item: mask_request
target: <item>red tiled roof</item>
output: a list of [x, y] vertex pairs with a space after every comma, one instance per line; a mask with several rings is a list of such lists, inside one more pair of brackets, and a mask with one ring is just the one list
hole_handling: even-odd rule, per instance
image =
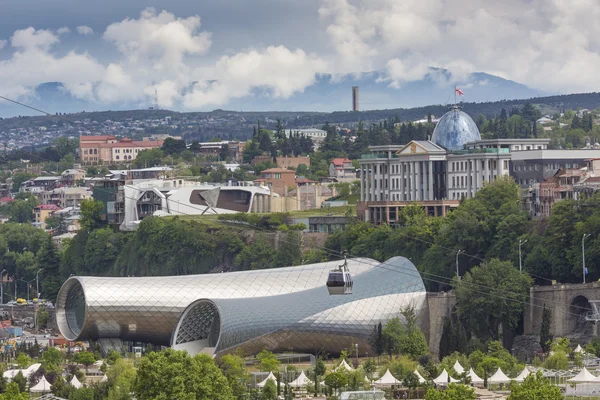
[[111, 140], [115, 140], [117, 139], [113, 136], [106, 135], [96, 136], [85, 136], [83, 135], [79, 137], [80, 143], [87, 141], [102, 141]]
[[[589, 182], [590, 183], [596, 183], [600, 182], [600, 176], [596, 177], [589, 177], [582, 182], [584, 184]], [[0, 201], [2, 200], [1, 198]]]
[[0, 197], [0, 202], [5, 203], [11, 202], [15, 200], [14, 199], [10, 197], [2, 197], [1, 199]]
[[113, 143], [109, 143], [99, 144], [98, 146], [102, 148], [152, 148], [161, 147], [164, 141], [159, 140], [155, 141], [129, 141]]
[[336, 166], [343, 166], [344, 162], [345, 163], [351, 162], [351, 160], [347, 158], [334, 158], [331, 162]]
[[310, 183], [318, 183], [317, 181], [311, 180], [307, 178], [300, 178], [295, 180], [297, 184]]
[[35, 209], [44, 210], [49, 210], [53, 211], [60, 210], [61, 208], [53, 204], [43, 204], [36, 207], [35, 208]]

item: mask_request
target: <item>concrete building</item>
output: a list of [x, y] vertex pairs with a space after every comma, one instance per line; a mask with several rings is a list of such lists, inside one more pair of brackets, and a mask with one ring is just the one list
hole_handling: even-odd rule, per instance
[[329, 168], [329, 172], [328, 177], [334, 179], [339, 182], [349, 181], [349, 182], [357, 180], [356, 173], [356, 169], [353, 164], [352, 160], [345, 158], [334, 158], [330, 163]]
[[60, 178], [61, 177], [55, 176], [41, 176], [21, 183], [19, 191], [22, 192], [39, 193], [45, 191], [50, 190], [56, 186]]
[[135, 141], [127, 138], [118, 140], [113, 136], [80, 136], [80, 144], [79, 153], [81, 160], [84, 164], [106, 164], [130, 162], [135, 159], [140, 151], [150, 149], [159, 148], [163, 145], [164, 141], [160, 140], [149, 140]]
[[295, 135], [300, 136], [311, 138], [313, 142], [316, 150], [327, 136], [327, 132], [321, 129], [309, 128], [304, 129], [287, 129], [283, 131], [288, 138]]
[[295, 171], [282, 168], [271, 168], [261, 172], [261, 178], [254, 180], [255, 183], [269, 188], [280, 195], [284, 195], [288, 189], [296, 187], [296, 180]]
[[[306, 156], [297, 156], [293, 157], [283, 156], [284, 157], [278, 156], [274, 159], [277, 167], [282, 168], [292, 168], [296, 169], [300, 165], [310, 166], [310, 157]], [[255, 165], [267, 162], [272, 162], [273, 158], [270, 156], [258, 156], [253, 159], [251, 163]]]
[[585, 165], [589, 159], [600, 158], [600, 150], [587, 149], [575, 150], [548, 150], [549, 139], [491, 139], [481, 140], [478, 129], [468, 115], [454, 108], [441, 118], [435, 130], [431, 141], [413, 141], [403, 146], [390, 145], [370, 147], [371, 154], [363, 155], [359, 162], [361, 167], [361, 200], [357, 207], [358, 218], [377, 223], [393, 223], [397, 221], [400, 208], [416, 202], [422, 205], [429, 215], [445, 215], [453, 208], [457, 207], [461, 199], [473, 197], [484, 184], [502, 176], [511, 175], [524, 189], [555, 175], [560, 168], [579, 168]]
[[317, 232], [334, 233], [338, 231], [344, 230], [346, 225], [348, 224], [348, 218], [344, 216], [316, 216], [308, 218], [309, 227], [308, 228], [310, 232]]
[[234, 160], [238, 162], [242, 161], [243, 154], [243, 150], [246, 142], [234, 141], [221, 141], [217, 142], [205, 142], [199, 143], [200, 147], [199, 153], [205, 156], [219, 157], [222, 152], [224, 148], [227, 148], [229, 154]]
[[86, 171], [82, 169], [67, 169], [61, 173], [59, 181], [61, 185], [69, 186], [73, 186], [78, 182], [83, 182], [86, 176]]
[[37, 224], [42, 224], [42, 228], [43, 227], [48, 217], [49, 217], [56, 211], [60, 210], [60, 207], [53, 204], [42, 204], [33, 208], [33, 212], [34, 216], [34, 222]]
[[47, 191], [41, 192], [38, 196], [41, 204], [53, 204], [61, 208], [72, 207], [79, 207], [82, 200], [92, 198], [92, 193], [88, 188], [80, 187], [62, 187]]

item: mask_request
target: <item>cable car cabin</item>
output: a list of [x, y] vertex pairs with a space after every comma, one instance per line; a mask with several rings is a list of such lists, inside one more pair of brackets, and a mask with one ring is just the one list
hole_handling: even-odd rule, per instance
[[348, 271], [338, 270], [333, 270], [329, 272], [328, 280], [326, 284], [328, 291], [330, 295], [343, 295], [352, 294], [352, 289], [353, 283], [351, 275]]

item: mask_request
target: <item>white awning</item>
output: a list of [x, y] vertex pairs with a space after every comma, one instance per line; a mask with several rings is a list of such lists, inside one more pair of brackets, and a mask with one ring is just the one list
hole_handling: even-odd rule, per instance
[[261, 388], [265, 386], [268, 380], [272, 380], [275, 383], [277, 383], [277, 379], [276, 378], [272, 372], [270, 372], [266, 379], [256, 385]]
[[391, 373], [388, 368], [382, 377], [374, 382], [374, 385], [379, 386], [388, 386], [399, 385], [402, 383], [396, 379]]
[[440, 375], [432, 381], [437, 385], [446, 385], [449, 383], [455, 383], [459, 382], [459, 381], [451, 377], [448, 373], [446, 369], [444, 369]]
[[81, 382], [79, 381], [75, 375], [74, 375], [70, 382], [70, 383], [74, 388], [78, 389], [82, 387], [83, 386]]
[[498, 370], [488, 379], [488, 383], [495, 384], [510, 383], [511, 379], [506, 376], [499, 367]]
[[458, 374], [462, 374], [465, 371], [461, 364], [460, 364], [458, 360], [454, 363], [453, 368]]
[[568, 379], [568, 382], [578, 383], [582, 383], [597, 382], [599, 381], [597, 377], [589, 372], [586, 367], [583, 367], [583, 368], [577, 375], [570, 379]]
[[51, 390], [51, 385], [46, 379], [42, 374], [42, 376], [40, 380], [35, 386], [31, 387], [29, 391], [31, 392], [38, 393], [43, 393], [50, 392]]
[[341, 370], [351, 371], [355, 370], [345, 361], [347, 360], [342, 360], [342, 361], [334, 370], [335, 372], [339, 372]]
[[418, 370], [415, 370], [414, 373], [417, 377], [419, 381], [419, 383], [421, 383], [422, 384], [426, 382], [425, 378], [420, 374]]
[[468, 375], [470, 379], [472, 384], [483, 384], [484, 382], [484, 380], [477, 375], [472, 368], [471, 368], [467, 374], [467, 377]]
[[300, 375], [293, 381], [288, 383], [289, 386], [298, 388], [300, 387], [304, 387], [312, 384], [312, 381], [308, 379], [303, 371], [302, 371]]
[[523, 382], [531, 373], [527, 368], [526, 366], [524, 369], [514, 380], [518, 382]]

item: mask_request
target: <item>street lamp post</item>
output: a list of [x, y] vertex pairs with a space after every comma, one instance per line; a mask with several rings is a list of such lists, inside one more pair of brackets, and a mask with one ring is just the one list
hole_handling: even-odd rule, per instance
[[522, 253], [521, 248], [522, 244], [528, 243], [527, 242], [527, 240], [525, 240], [519, 239], [519, 269], [521, 273], [522, 271]]
[[464, 253], [464, 250], [459, 250], [456, 255], [456, 272], [457, 280], [460, 281], [459, 266], [459, 255]]
[[358, 366], [358, 347], [359, 347], [358, 343], [355, 343], [356, 357], [356, 369]]
[[586, 281], [586, 275], [585, 256], [585, 239], [590, 236], [592, 235], [588, 234], [584, 234], [582, 238], [582, 264], [583, 282], [585, 285]]
[[39, 284], [39, 273], [41, 270], [40, 268], [36, 273], [36, 296], [39, 300], [40, 297]]
[[22, 281], [26, 283], [27, 287], [27, 302], [31, 301], [30, 300], [30, 283], [34, 281], [33, 280], [29, 281], [27, 281], [22, 278], [21, 279]]

